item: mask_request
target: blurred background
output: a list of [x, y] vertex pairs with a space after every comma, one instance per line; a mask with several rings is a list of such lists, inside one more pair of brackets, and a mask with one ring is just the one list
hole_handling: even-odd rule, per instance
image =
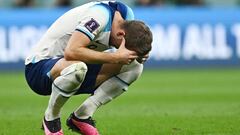
[[[150, 59], [146, 64], [147, 67], [159, 68], [168, 67], [190, 67], [195, 66], [200, 67], [219, 66], [223, 67], [230, 66], [239, 66], [240, 50], [240, 15], [239, 8], [240, 0], [156, 0], [122, 0], [122, 2], [128, 4], [134, 10], [136, 19], [142, 20], [149, 25], [153, 33], [154, 38], [153, 45], [153, 49], [150, 55]], [[0, 61], [0, 69], [23, 69], [23, 61], [27, 54], [55, 19], [71, 8], [81, 5], [90, 1], [91, 0], [7, 0], [9, 1], [0, 0], [0, 42], [1, 46]]]
[[[132, 7], [137, 6], [178, 6], [185, 5], [204, 6], [238, 6], [240, 3], [240, 1], [238, 0], [119, 0], [127, 4]], [[44, 7], [44, 8], [48, 7], [71, 6], [73, 7], [81, 5], [88, 2], [93, 1], [94, 0], [11, 0], [5, 1], [7, 0], [1, 0], [0, 7], [6, 8], [21, 7]]]
[[[240, 63], [240, 0], [118, 0], [129, 5], [133, 10], [135, 14], [135, 18], [143, 21], [150, 27], [153, 34], [153, 46], [149, 59], [145, 64], [145, 70], [139, 80], [131, 86], [126, 94], [108, 105], [100, 109], [94, 117], [98, 120], [97, 126], [103, 135], [197, 135], [235, 135], [240, 134]], [[31, 135], [35, 135], [43, 134], [39, 127], [48, 101], [48, 97], [43, 97], [36, 94], [30, 90], [26, 83], [24, 76], [24, 60], [33, 46], [35, 45], [53, 22], [60, 16], [71, 8], [90, 2], [90, 0], [0, 0], [0, 135], [14, 135], [18, 134]], [[80, 95], [72, 98], [66, 105], [63, 110], [63, 120], [65, 120], [68, 116], [87, 96]], [[71, 135], [72, 134], [63, 124], [64, 132]]]

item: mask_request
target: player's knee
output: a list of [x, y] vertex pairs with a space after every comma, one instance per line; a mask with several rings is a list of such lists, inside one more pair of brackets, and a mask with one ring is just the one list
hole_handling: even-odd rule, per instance
[[87, 68], [86, 64], [82, 62], [77, 62], [79, 63], [75, 63], [67, 67], [61, 71], [60, 76], [55, 79], [53, 83], [53, 87], [57, 88], [62, 95], [66, 97], [69, 97], [73, 95], [77, 91], [84, 79], [87, 72]]
[[69, 77], [69, 80], [71, 77], [71, 81], [74, 83], [77, 83], [82, 82], [88, 69], [86, 64], [83, 62], [77, 62], [79, 63], [75, 63], [67, 67], [61, 71], [60, 75], [62, 76]]
[[133, 82], [139, 78], [142, 73], [143, 69], [143, 64], [138, 63], [136, 60], [134, 61], [130, 64], [128, 65], [124, 65], [121, 70], [120, 72], [121, 73], [116, 76], [118, 77], [125, 82], [129, 84], [133, 83]]

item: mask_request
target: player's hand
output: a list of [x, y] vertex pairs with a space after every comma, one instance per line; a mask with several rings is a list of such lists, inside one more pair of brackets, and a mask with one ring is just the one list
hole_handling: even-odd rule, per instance
[[115, 53], [116, 57], [117, 55], [116, 60], [118, 64], [129, 64], [134, 60], [137, 58], [138, 58], [137, 53], [134, 51], [128, 50], [125, 46], [125, 40], [123, 37], [121, 44], [118, 49]]
[[136, 60], [140, 63], [143, 64], [145, 61], [146, 63], [146, 61], [149, 57], [149, 53], [146, 54], [146, 55], [138, 57]]

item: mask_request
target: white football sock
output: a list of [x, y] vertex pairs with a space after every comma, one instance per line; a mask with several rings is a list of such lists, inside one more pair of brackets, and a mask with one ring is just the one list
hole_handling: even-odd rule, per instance
[[138, 63], [136, 60], [131, 63], [131, 64], [123, 66], [120, 72], [120, 74], [109, 79], [104, 82], [95, 90], [94, 95], [90, 96], [87, 100], [85, 100], [83, 104], [74, 112], [75, 116], [81, 119], [87, 119], [88, 117], [92, 117], [93, 114], [100, 106], [109, 102], [113, 99], [119, 96], [125, 91], [127, 91], [129, 85], [135, 81], [141, 74], [143, 69], [143, 65]]
[[127, 90], [128, 86], [129, 85], [125, 83], [117, 77], [113, 77], [109, 79], [102, 84], [95, 90], [94, 95], [93, 95], [86, 99], [80, 107], [74, 112], [75, 116], [81, 119], [86, 119], [90, 117], [92, 117], [93, 113], [97, 110], [98, 107], [109, 102], [116, 97], [120, 95], [125, 91]]
[[74, 113], [75, 116], [80, 119], [86, 119], [90, 117], [92, 117], [93, 114], [97, 109], [100, 105], [101, 104], [97, 104], [92, 101], [91, 97], [90, 97], [86, 99], [81, 105]]
[[47, 121], [51, 121], [56, 119], [60, 117], [60, 111], [62, 107], [68, 99], [68, 97], [63, 97], [57, 90], [53, 89], [52, 92], [52, 93], [49, 100], [48, 106], [45, 113], [45, 118]]
[[70, 97], [76, 93], [78, 89], [81, 85], [85, 77], [87, 70], [87, 66], [82, 62], [78, 62], [80, 63], [75, 63], [69, 66], [63, 70], [61, 71], [60, 76], [57, 77], [54, 81], [52, 85], [52, 92], [50, 97], [48, 106], [45, 112], [45, 118], [47, 121], [51, 121], [60, 117], [60, 112], [62, 107], [68, 99]]

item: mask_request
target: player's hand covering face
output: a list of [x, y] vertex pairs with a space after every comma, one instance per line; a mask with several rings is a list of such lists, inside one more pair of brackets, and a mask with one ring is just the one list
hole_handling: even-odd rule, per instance
[[118, 62], [116, 63], [123, 64], [129, 64], [134, 60], [137, 58], [138, 58], [137, 53], [134, 51], [128, 50], [125, 46], [125, 38], [122, 38], [122, 41], [117, 51], [116, 52], [117, 58], [118, 56]]

